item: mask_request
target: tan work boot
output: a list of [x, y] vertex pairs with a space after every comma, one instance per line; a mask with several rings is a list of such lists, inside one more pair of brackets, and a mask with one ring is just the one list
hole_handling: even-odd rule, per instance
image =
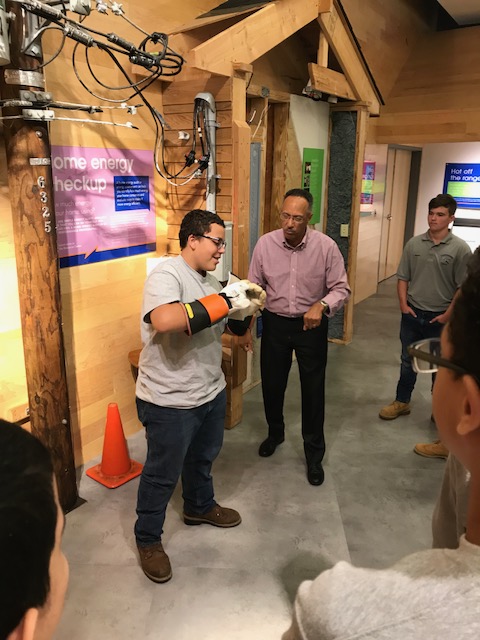
[[416, 444], [414, 448], [414, 452], [424, 457], [431, 458], [436, 458], [445, 459], [448, 457], [449, 451], [440, 440], [438, 440], [431, 443], [422, 443]]
[[164, 551], [161, 542], [144, 547], [138, 547], [142, 570], [148, 578], [155, 582], [160, 583], [166, 582], [172, 578], [172, 572], [170, 562], [168, 556]]
[[383, 407], [382, 408], [379, 413], [379, 417], [385, 420], [392, 420], [402, 415], [406, 415], [410, 414], [410, 404], [401, 402], [396, 400], [390, 404]]

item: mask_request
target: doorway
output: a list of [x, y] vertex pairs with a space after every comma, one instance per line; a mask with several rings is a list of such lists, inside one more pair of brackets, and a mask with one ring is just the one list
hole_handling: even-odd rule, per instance
[[396, 274], [405, 243], [413, 234], [413, 227], [416, 211], [421, 151], [417, 150], [390, 147], [388, 151], [385, 199], [382, 222], [378, 276], [378, 283]]

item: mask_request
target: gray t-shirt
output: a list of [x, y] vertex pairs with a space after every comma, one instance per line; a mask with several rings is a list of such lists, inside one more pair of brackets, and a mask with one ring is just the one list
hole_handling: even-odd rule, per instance
[[405, 246], [397, 273], [397, 278], [408, 282], [407, 298], [409, 303], [421, 310], [437, 312], [442, 312], [447, 309], [466, 275], [466, 268], [471, 255], [471, 251], [467, 243], [450, 232], [440, 243], [436, 244], [431, 240], [428, 232], [410, 239]]
[[283, 640], [476, 640], [480, 637], [480, 547], [467, 542], [463, 535], [458, 549], [429, 550], [416, 553], [406, 557], [387, 570], [357, 568], [345, 562], [341, 562], [312, 581], [302, 582], [296, 597], [292, 627], [282, 636]]
[[161, 305], [176, 302], [191, 302], [221, 290], [221, 286], [217, 279], [208, 272], [204, 276], [190, 267], [180, 255], [160, 263], [152, 271], [145, 282], [141, 321], [141, 334], [143, 347], [139, 362], [139, 371], [136, 387], [136, 394], [139, 398], [160, 406], [174, 408], [192, 408], [211, 401], [225, 388], [226, 384], [221, 367], [221, 336], [225, 327], [226, 319], [192, 336], [182, 332], [159, 334], [148, 320], [151, 311]]

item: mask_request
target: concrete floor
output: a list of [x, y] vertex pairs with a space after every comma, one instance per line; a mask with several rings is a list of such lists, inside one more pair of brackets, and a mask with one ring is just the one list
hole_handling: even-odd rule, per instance
[[[270, 459], [257, 456], [258, 443], [267, 435], [259, 385], [244, 395], [244, 421], [233, 430], [225, 432], [225, 444], [213, 470], [218, 503], [238, 509], [244, 521], [238, 528], [223, 530], [208, 526], [188, 527], [181, 521], [182, 503], [179, 487], [168, 508], [163, 542], [172, 564], [173, 580], [161, 586], [144, 577], [138, 563], [133, 533], [138, 479], [110, 491], [82, 474], [79, 494], [88, 502], [68, 515], [63, 545], [72, 571], [64, 614], [56, 638], [72, 640], [128, 640], [134, 637], [159, 640], [263, 640], [278, 639], [289, 625], [292, 602], [299, 583], [344, 558], [362, 566], [379, 567], [389, 565], [407, 553], [430, 546], [430, 518], [444, 467], [443, 461], [420, 458], [411, 451], [415, 442], [436, 439], [435, 427], [430, 423], [431, 405], [429, 376], [419, 376], [410, 415], [388, 423], [377, 418], [380, 406], [393, 400], [399, 368], [399, 318], [394, 279], [380, 285], [379, 293], [355, 307], [354, 340], [348, 347], [330, 344], [327, 375], [326, 480], [321, 488], [307, 484], [300, 431], [299, 386], [296, 364], [292, 368], [286, 402], [287, 440]], [[146, 444], [143, 431], [128, 440], [131, 458], [144, 462]]]

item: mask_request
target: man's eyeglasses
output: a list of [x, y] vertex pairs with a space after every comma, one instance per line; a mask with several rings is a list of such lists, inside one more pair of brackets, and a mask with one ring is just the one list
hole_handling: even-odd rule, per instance
[[198, 237], [200, 237], [205, 238], [210, 240], [216, 245], [219, 250], [226, 247], [226, 242], [224, 239], [217, 237], [213, 237], [203, 234], [198, 234], [197, 238]]
[[281, 212], [280, 215], [281, 220], [286, 221], [290, 220], [291, 219], [296, 223], [300, 223], [305, 222], [305, 218], [303, 216], [295, 215], [291, 215], [285, 212]]
[[439, 367], [445, 367], [455, 372], [459, 375], [465, 375], [469, 373], [466, 370], [448, 360], [441, 357], [441, 343], [440, 338], [431, 338], [415, 342], [407, 348], [408, 352], [412, 359], [412, 367], [416, 373], [432, 373], [437, 372]]

